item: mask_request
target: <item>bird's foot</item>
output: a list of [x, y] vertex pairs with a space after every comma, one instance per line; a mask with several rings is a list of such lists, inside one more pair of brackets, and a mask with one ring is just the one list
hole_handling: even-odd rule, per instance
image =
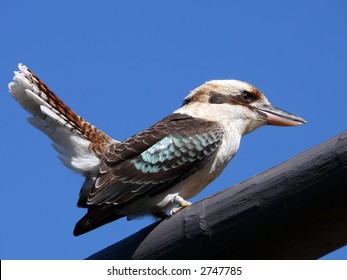
[[179, 207], [173, 208], [170, 212], [170, 214], [171, 216], [175, 214], [182, 209], [187, 207], [191, 205], [192, 203], [183, 199], [182, 197], [178, 196], [176, 196], [174, 201], [178, 203], [179, 203]]

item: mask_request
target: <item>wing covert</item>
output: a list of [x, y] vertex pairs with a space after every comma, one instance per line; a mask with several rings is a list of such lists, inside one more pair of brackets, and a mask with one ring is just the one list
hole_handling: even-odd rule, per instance
[[120, 205], [129, 203], [145, 195], [153, 196], [167, 189], [183, 180], [206, 164], [215, 154], [221, 144], [223, 136], [223, 129], [214, 122], [196, 119], [186, 115], [173, 114], [146, 130], [130, 138], [123, 142], [112, 144], [107, 150], [98, 176], [86, 202], [86, 207], [93, 205], [109, 204]]

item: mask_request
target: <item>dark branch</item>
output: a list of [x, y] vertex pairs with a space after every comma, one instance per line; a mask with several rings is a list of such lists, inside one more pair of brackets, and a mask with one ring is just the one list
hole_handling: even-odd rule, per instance
[[347, 131], [250, 179], [205, 199], [179, 212], [169, 219], [155, 223], [127, 238], [89, 257], [89, 259], [317, 259], [334, 250], [347, 244]]

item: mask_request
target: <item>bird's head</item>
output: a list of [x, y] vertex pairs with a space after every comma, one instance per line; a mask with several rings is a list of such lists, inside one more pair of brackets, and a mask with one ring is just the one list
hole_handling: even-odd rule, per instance
[[233, 123], [241, 129], [243, 134], [249, 133], [258, 127], [263, 125], [290, 126], [296, 126], [307, 122], [299, 117], [271, 105], [265, 96], [255, 87], [246, 82], [235, 80], [212, 80], [200, 86], [192, 91], [183, 101], [182, 111], [189, 113], [195, 117], [199, 117], [224, 123]]

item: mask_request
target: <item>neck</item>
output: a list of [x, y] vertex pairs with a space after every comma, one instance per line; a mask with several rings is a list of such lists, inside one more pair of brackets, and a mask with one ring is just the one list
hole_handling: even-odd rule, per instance
[[253, 130], [258, 126], [252, 127], [249, 124], [249, 118], [244, 117], [244, 112], [242, 106], [235, 105], [232, 107], [228, 104], [219, 104], [199, 103], [196, 102], [185, 105], [174, 112], [175, 113], [187, 114], [193, 117], [215, 122], [222, 126], [226, 131], [231, 131], [233, 135], [240, 134], [240, 138]]
[[[184, 106], [175, 111], [175, 113], [187, 114], [195, 118], [198, 118], [210, 121], [215, 121], [218, 125], [222, 126], [224, 133], [222, 144], [211, 167], [210, 172], [216, 172], [218, 175], [220, 172], [228, 163], [233, 157], [237, 151], [239, 147], [242, 136], [250, 131], [245, 130], [247, 126], [242, 118], [231, 118], [238, 114], [238, 108], [232, 108], [227, 104], [224, 106], [220, 104], [216, 105], [212, 104], [196, 103], [192, 103]], [[229, 110], [235, 110], [232, 112]]]

